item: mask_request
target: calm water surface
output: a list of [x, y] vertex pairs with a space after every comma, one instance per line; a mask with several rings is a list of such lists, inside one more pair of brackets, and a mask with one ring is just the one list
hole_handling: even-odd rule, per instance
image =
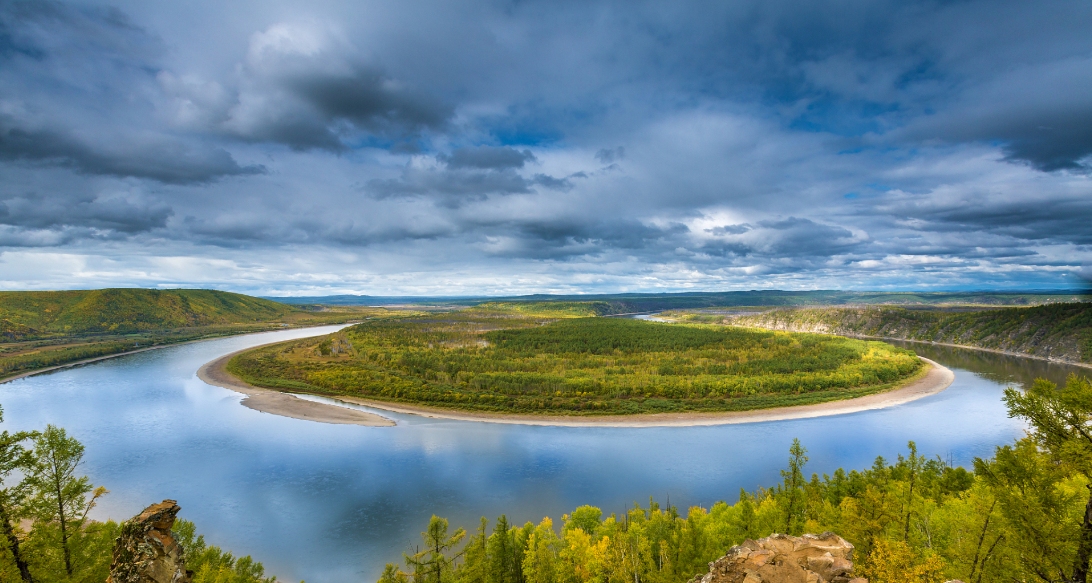
[[904, 345], [955, 370], [957, 380], [941, 394], [890, 409], [803, 420], [692, 428], [578, 428], [521, 426], [439, 420], [385, 413], [399, 423], [393, 428], [328, 425], [263, 414], [238, 405], [242, 395], [200, 382], [195, 370], [213, 358], [244, 347], [333, 331], [334, 327], [271, 333], [190, 344], [121, 357], [0, 385], [7, 430], [38, 429], [49, 423], [65, 428], [86, 446], [85, 473], [112, 492], [95, 511], [95, 518], [127, 519], [149, 504], [169, 497], [180, 501], [182, 517], [195, 521], [208, 540], [240, 555], [251, 554], [283, 581], [338, 582], [375, 581], [385, 562], [400, 560], [434, 513], [472, 531], [481, 515], [494, 519], [504, 512], [517, 523], [559, 516], [587, 503], [615, 513], [636, 501], [646, 504], [650, 495], [683, 508], [737, 499], [739, 490], [774, 485], [795, 436], [809, 449], [808, 473], [868, 467], [878, 454], [892, 460], [913, 439], [921, 452], [965, 464], [1022, 435], [1022, 423], [1007, 418], [1000, 396], [1005, 385], [1024, 385], [1040, 375], [1062, 383], [1070, 372], [1089, 374], [1088, 370], [981, 352], [916, 344]]

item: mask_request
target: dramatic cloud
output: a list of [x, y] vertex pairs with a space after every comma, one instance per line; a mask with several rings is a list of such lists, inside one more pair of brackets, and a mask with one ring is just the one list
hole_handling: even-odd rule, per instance
[[421, 130], [442, 128], [452, 113], [451, 108], [391, 77], [334, 30], [313, 27], [280, 24], [252, 35], [248, 52], [236, 87], [229, 92], [217, 83], [178, 78], [169, 72], [161, 72], [157, 78], [170, 99], [175, 121], [179, 126], [220, 132], [246, 141], [280, 143], [297, 150], [318, 149], [340, 152], [350, 148], [347, 144], [363, 134], [389, 139], [403, 139], [417, 135]]
[[776, 0], [693, 5], [645, 1], [487, 3], [474, 0], [414, 3], [328, 2], [303, 5], [251, 2], [0, 2], [0, 256], [6, 288], [118, 285], [203, 285], [261, 293], [443, 294], [783, 288], [1065, 288], [1085, 285], [1092, 254], [1092, 9], [1069, 1], [970, 0], [963, 2], [860, 0], [831, 4]]

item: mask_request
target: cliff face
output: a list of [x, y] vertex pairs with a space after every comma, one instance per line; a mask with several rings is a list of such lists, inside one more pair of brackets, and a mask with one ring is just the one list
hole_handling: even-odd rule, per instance
[[723, 318], [724, 324], [784, 331], [805, 332], [923, 341], [989, 349], [1062, 361], [1080, 363], [1092, 363], [1092, 303], [1072, 303], [1008, 309], [954, 313], [949, 312], [909, 310], [885, 307], [779, 309], [760, 314]]
[[780, 534], [775, 534], [757, 541], [749, 540], [731, 548], [727, 555], [711, 563], [709, 573], [700, 578], [696, 578], [690, 583], [867, 583], [867, 580], [854, 576], [852, 559], [854, 546], [835, 534], [827, 532], [817, 536], [809, 534], [798, 537]]
[[171, 532], [179, 507], [174, 500], [165, 500], [160, 503], [151, 505], [139, 514], [122, 525], [121, 533], [116, 540], [110, 572], [107, 583], [191, 583], [192, 572], [185, 570], [184, 551], [174, 538]]

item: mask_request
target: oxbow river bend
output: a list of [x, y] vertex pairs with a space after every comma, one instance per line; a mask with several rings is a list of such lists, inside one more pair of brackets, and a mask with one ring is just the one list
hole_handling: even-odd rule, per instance
[[878, 454], [892, 460], [913, 439], [922, 453], [964, 465], [1023, 434], [1021, 421], [1009, 419], [1000, 398], [1005, 385], [1024, 385], [1041, 376], [1062, 383], [1071, 371], [1087, 375], [1090, 370], [989, 353], [917, 344], [902, 344], [951, 368], [957, 378], [943, 393], [894, 408], [812, 419], [692, 428], [584, 428], [527, 426], [439, 420], [387, 413], [399, 426], [384, 428], [320, 424], [261, 413], [239, 406], [240, 394], [203, 383], [194, 374], [201, 365], [228, 352], [274, 341], [327, 333], [338, 327], [261, 334], [168, 347], [0, 384], [7, 430], [40, 429], [48, 423], [63, 427], [86, 446], [85, 474], [111, 492], [94, 512], [94, 518], [126, 519], [151, 503], [173, 497], [210, 543], [262, 561], [281, 581], [340, 582], [375, 581], [385, 562], [398, 560], [418, 539], [432, 513], [472, 531], [481, 515], [493, 520], [502, 513], [519, 524], [549, 516], [559, 525], [561, 515], [584, 503], [619, 513], [636, 501], [646, 506], [650, 495], [684, 508], [737, 499], [739, 490], [776, 484], [795, 436], [809, 449], [808, 473], [868, 467]]

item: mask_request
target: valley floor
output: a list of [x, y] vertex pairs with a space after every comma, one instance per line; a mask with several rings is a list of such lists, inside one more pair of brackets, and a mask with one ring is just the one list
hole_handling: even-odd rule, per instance
[[[891, 390], [858, 398], [792, 407], [782, 407], [739, 412], [642, 414], [619, 416], [578, 416], [495, 414], [461, 411], [380, 401], [339, 395], [336, 400], [393, 412], [442, 419], [527, 425], [558, 426], [640, 427], [721, 425], [798, 419], [837, 415], [896, 406], [941, 392], [953, 383], [954, 374], [951, 370], [929, 359], [921, 358], [927, 365], [922, 372]], [[242, 404], [252, 409], [294, 418], [330, 423], [346, 423], [374, 426], [391, 426], [395, 423], [377, 415], [353, 409], [304, 400], [282, 392], [252, 386], [228, 373], [224, 368], [235, 352], [215, 360], [203, 366], [197, 375], [207, 383], [247, 394]]]

